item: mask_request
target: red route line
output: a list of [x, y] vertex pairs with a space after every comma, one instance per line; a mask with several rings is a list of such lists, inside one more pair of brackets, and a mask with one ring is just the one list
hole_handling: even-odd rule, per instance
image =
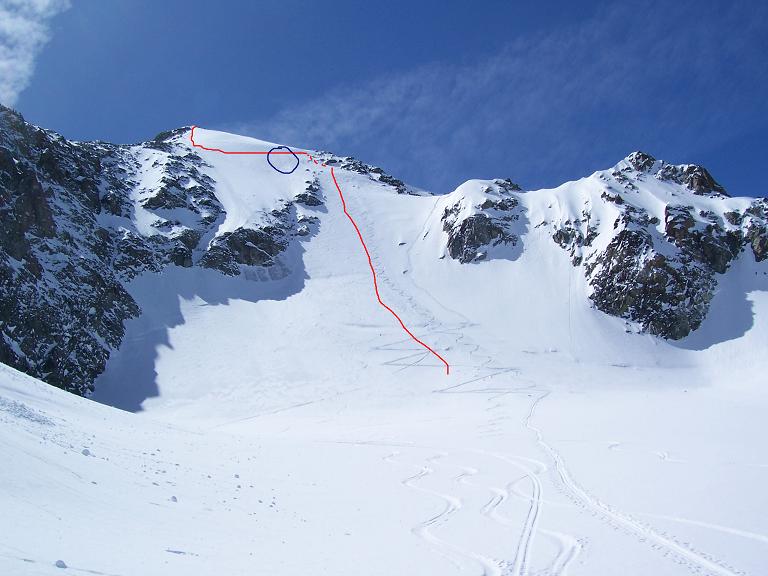
[[[412, 339], [423, 347], [440, 360], [446, 366], [446, 375], [450, 375], [450, 365], [443, 357], [432, 348], [414, 335], [406, 326], [398, 314], [390, 307], [382, 301], [379, 291], [376, 272], [372, 260], [370, 253], [364, 240], [361, 232], [356, 222], [347, 210], [345, 199], [334, 173], [334, 168], [331, 166], [331, 177], [340, 197], [344, 214], [349, 219], [355, 230], [367, 257], [372, 276], [374, 289], [378, 303], [395, 317], [403, 329]], [[194, 137], [194, 133], [196, 126], [191, 126], [190, 139], [192, 146], [208, 151], [218, 152], [223, 154], [234, 155], [265, 155], [270, 153], [263, 151], [227, 151], [216, 148], [209, 148], [195, 142]], [[307, 152], [279, 152], [277, 151], [272, 154], [289, 154], [306, 155], [308, 159], [318, 165], [318, 162]]]
[[336, 179], [333, 166], [331, 168], [331, 175], [334, 183], [339, 193], [344, 213], [354, 227], [363, 248], [366, 254], [372, 275], [374, 288], [379, 304], [391, 313], [398, 321], [403, 329], [411, 338], [438, 358], [446, 366], [446, 375], [450, 374], [450, 366], [446, 360], [438, 353], [429, 346], [414, 335], [405, 325], [401, 318], [395, 311], [382, 301], [379, 292], [376, 272], [372, 262], [372, 258], [366, 245], [360, 230], [357, 224], [347, 210], [344, 197], [340, 187]]

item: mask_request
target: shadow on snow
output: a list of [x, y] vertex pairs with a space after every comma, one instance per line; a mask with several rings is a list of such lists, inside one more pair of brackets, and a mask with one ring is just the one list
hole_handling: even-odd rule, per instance
[[[254, 302], [266, 300], [281, 301], [300, 292], [304, 287], [307, 276], [302, 257], [304, 249], [299, 241], [291, 241], [288, 249], [278, 257], [279, 262], [270, 267], [242, 267], [243, 273], [237, 277], [226, 276], [217, 271], [199, 267], [183, 268], [170, 266], [159, 273], [146, 273], [136, 278], [126, 287], [142, 309], [142, 315], [126, 322], [126, 334], [119, 350], [112, 353], [106, 369], [96, 380], [92, 400], [131, 412], [143, 411], [142, 404], [146, 399], [159, 396], [156, 365], [161, 347], [172, 348], [169, 336], [171, 330], [185, 323], [181, 303], [198, 298], [203, 306], [228, 306], [233, 299]], [[255, 325], [252, 333], [242, 335], [245, 343], [250, 338], [263, 337]]]

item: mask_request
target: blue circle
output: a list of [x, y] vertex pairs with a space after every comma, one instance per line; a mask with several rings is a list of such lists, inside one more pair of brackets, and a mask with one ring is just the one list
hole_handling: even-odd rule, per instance
[[[285, 146], [276, 146], [269, 151], [267, 155], [267, 160], [270, 166], [275, 170], [283, 174], [290, 174], [294, 172], [299, 165], [300, 162], [298, 157], [289, 147]], [[296, 162], [295, 166], [291, 170], [287, 171], [282, 170], [277, 167], [272, 163], [270, 159], [270, 154], [274, 151], [279, 150], [284, 149], [288, 151], [294, 158]]]

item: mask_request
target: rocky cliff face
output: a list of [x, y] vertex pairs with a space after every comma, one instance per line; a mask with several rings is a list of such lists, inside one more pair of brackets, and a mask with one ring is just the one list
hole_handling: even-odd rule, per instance
[[[703, 167], [692, 165], [673, 166], [636, 151], [608, 175], [602, 172], [599, 177], [607, 189], [601, 193], [602, 200], [613, 202], [619, 213], [612, 225], [611, 239], [604, 248], [592, 252], [586, 257], [584, 271], [592, 291], [589, 296], [598, 310], [636, 322], [649, 333], [672, 339], [680, 339], [699, 327], [706, 314], [717, 283], [717, 276], [726, 273], [731, 262], [747, 248], [758, 262], [766, 257], [763, 247], [766, 239], [765, 199], [730, 201], [725, 191]], [[651, 178], [661, 186], [652, 197], [665, 202], [663, 209], [650, 207], [640, 191]]]
[[86, 392], [95, 374], [102, 370], [111, 348], [118, 346], [123, 336], [125, 319], [138, 315], [140, 311], [120, 282], [120, 270], [113, 262], [123, 239], [99, 224], [98, 217], [105, 205], [121, 210], [128, 174], [123, 149], [97, 143], [85, 145], [73, 144], [50, 132], [27, 125], [20, 116], [7, 109], [0, 109], [0, 286], [2, 296], [0, 307], [0, 361], [61, 387], [80, 393]]
[[206, 162], [186, 145], [187, 128], [160, 134], [154, 140], [135, 146], [69, 142], [57, 134], [27, 124], [18, 113], [0, 107], [0, 340], [0, 361], [62, 388], [84, 395], [91, 391], [94, 378], [104, 369], [109, 354], [122, 343], [125, 321], [142, 313], [124, 286], [134, 277], [145, 272], [158, 272], [168, 266], [200, 266], [214, 269], [226, 275], [239, 275], [245, 267], [271, 267], [294, 238], [311, 236], [318, 219], [297, 213], [296, 202], [318, 207], [323, 201], [316, 183], [308, 182], [304, 196], [278, 204], [263, 222], [220, 234], [216, 233], [225, 213], [215, 194], [216, 182], [205, 172]]

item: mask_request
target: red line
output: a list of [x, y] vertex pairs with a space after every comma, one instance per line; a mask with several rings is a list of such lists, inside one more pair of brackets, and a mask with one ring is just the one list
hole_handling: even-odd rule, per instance
[[[340, 197], [342, 204], [344, 214], [352, 224], [355, 230], [367, 257], [372, 276], [374, 289], [378, 303], [395, 317], [403, 329], [412, 339], [423, 347], [440, 360], [446, 366], [446, 375], [450, 375], [450, 366], [446, 360], [438, 353], [428, 345], [415, 336], [406, 326], [401, 318], [395, 311], [382, 301], [379, 291], [376, 272], [372, 260], [371, 256], [360, 230], [357, 224], [347, 210], [345, 199], [334, 173], [334, 168], [331, 166], [331, 175]], [[192, 146], [205, 150], [232, 155], [264, 155], [270, 153], [265, 151], [227, 151], [216, 148], [211, 148], [198, 144], [194, 140], [194, 131], [197, 126], [191, 126], [190, 139]], [[293, 152], [298, 155], [306, 155], [311, 162], [318, 163], [308, 152]], [[274, 154], [291, 154], [292, 152], [272, 152]]]
[[438, 353], [429, 346], [414, 335], [406, 326], [398, 314], [386, 304], [381, 299], [378, 287], [376, 271], [373, 265], [371, 256], [360, 230], [357, 224], [347, 210], [344, 197], [340, 187], [336, 179], [333, 166], [331, 169], [331, 175], [334, 183], [337, 189], [342, 203], [343, 211], [346, 216], [352, 224], [356, 232], [367, 257], [372, 276], [375, 293], [379, 304], [391, 313], [398, 321], [403, 329], [411, 338], [438, 358], [445, 365], [447, 376], [450, 372], [450, 367], [447, 361]]
[[[204, 150], [217, 152], [230, 155], [266, 155], [270, 153], [269, 151], [227, 151], [216, 148], [210, 148], [202, 145], [195, 142], [194, 137], [194, 132], [197, 126], [191, 126], [190, 139], [193, 147], [196, 147]], [[302, 151], [273, 151], [272, 154], [285, 155], [295, 154], [298, 155], [310, 155], [306, 152]]]

